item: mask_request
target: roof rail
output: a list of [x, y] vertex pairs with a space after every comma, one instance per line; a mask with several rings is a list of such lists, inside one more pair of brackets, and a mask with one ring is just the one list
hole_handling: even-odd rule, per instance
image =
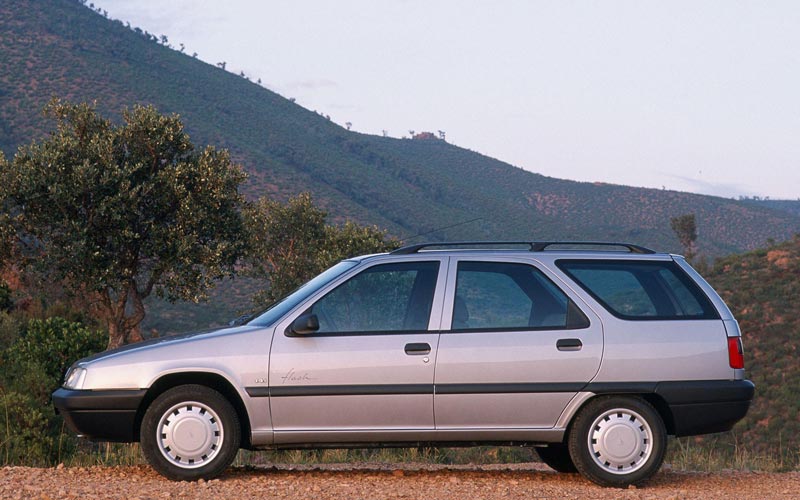
[[646, 247], [628, 243], [620, 242], [608, 242], [586, 241], [550, 241], [546, 242], [533, 242], [532, 244], [531, 251], [545, 251], [548, 247], [557, 245], [570, 246], [598, 246], [619, 247], [626, 248], [630, 253], [641, 254], [655, 254], [655, 251]]
[[557, 245], [576, 246], [598, 246], [619, 247], [626, 248], [630, 253], [641, 254], [656, 254], [654, 250], [641, 246], [629, 243], [615, 242], [577, 241], [549, 241], [543, 242], [521, 241], [464, 241], [460, 242], [434, 242], [411, 245], [400, 248], [391, 252], [391, 254], [401, 255], [418, 253], [421, 250], [431, 247], [465, 247], [488, 246], [519, 246], [523, 245], [528, 247], [529, 251], [536, 252], [540, 252], [545, 251], [548, 247]]

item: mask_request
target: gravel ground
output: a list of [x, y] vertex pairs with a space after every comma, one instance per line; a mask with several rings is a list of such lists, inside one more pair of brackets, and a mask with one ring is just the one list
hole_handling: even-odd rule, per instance
[[777, 474], [741, 472], [698, 473], [663, 470], [644, 487], [621, 490], [601, 488], [574, 474], [557, 474], [539, 463], [495, 466], [454, 466], [365, 464], [310, 466], [234, 467], [218, 479], [206, 482], [172, 482], [163, 478], [146, 466], [120, 467], [62, 467], [46, 469], [22, 467], [5, 467], [0, 470], [0, 499], [38, 499], [45, 500], [68, 499], [120, 499], [135, 500], [175, 498], [200, 499], [229, 499], [268, 498], [293, 499], [440, 499], [455, 500], [523, 498], [527, 500], [548, 499], [772, 499], [800, 499], [800, 472]]

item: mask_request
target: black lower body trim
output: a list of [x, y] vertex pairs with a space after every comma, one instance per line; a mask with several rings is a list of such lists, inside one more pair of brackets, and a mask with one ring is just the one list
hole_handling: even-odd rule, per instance
[[755, 386], [750, 380], [737, 380], [735, 381], [706, 381], [662, 382], [657, 385], [655, 393], [661, 396], [668, 404], [673, 416], [675, 436], [686, 436], [728, 431], [746, 415], [754, 395]]
[[136, 424], [136, 419], [139, 406], [147, 390], [119, 390], [97, 391], [72, 390], [61, 388], [53, 393], [52, 399], [57, 412], [62, 414], [68, 427], [74, 432], [94, 440], [103, 441], [132, 442], [137, 439]]
[[673, 417], [675, 428], [673, 433], [677, 436], [689, 436], [729, 431], [740, 420], [745, 416], [752, 401], [743, 401], [685, 404], [669, 405]]

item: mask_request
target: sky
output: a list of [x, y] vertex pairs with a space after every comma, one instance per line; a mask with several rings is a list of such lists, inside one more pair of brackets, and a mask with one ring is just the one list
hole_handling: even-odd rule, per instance
[[412, 131], [444, 131], [448, 142], [551, 177], [686, 191], [728, 197], [753, 196], [800, 200], [800, 1], [638, 1], [320, 0], [94, 0], [110, 16], [169, 39], [169, 43], [212, 64], [225, 61], [230, 72], [242, 73], [306, 108], [329, 115], [333, 121], [361, 133], [402, 137]]

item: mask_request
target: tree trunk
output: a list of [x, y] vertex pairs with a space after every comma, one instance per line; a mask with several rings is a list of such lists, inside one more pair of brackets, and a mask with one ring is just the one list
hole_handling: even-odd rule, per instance
[[109, 339], [107, 347], [107, 350], [113, 349], [121, 346], [125, 344], [125, 335], [121, 327], [109, 317], [106, 322], [108, 327]]
[[[113, 349], [131, 343], [135, 343], [143, 340], [139, 325], [146, 315], [142, 296], [137, 288], [135, 280], [131, 280], [126, 290], [118, 294], [112, 294], [110, 289], [101, 294], [100, 307], [100, 315], [107, 325], [109, 336], [107, 349]], [[129, 308], [133, 311], [128, 315]]]

